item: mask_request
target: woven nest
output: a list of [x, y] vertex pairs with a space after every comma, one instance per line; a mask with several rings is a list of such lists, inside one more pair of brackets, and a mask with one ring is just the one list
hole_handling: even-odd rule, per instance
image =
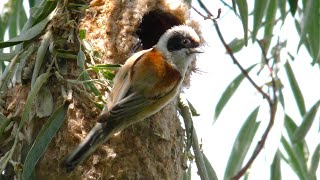
[[[92, 105], [85, 104], [81, 95], [75, 93], [72, 101], [69, 107], [67, 120], [56, 136], [50, 144], [40, 163], [38, 163], [36, 172], [39, 179], [58, 179], [58, 178], [69, 179], [182, 179], [184, 133], [177, 115], [177, 100], [175, 100], [158, 113], [144, 121], [128, 128], [113, 137], [84, 162], [71, 173], [67, 174], [61, 165], [64, 159], [81, 141], [95, 123], [95, 118], [99, 114], [99, 110]], [[83, 13], [76, 17], [79, 18], [78, 29], [82, 29], [86, 30], [86, 41], [90, 42], [93, 48], [103, 54], [101, 61], [95, 63], [124, 63], [127, 58], [132, 54], [133, 47], [140, 41], [142, 42], [142, 49], [147, 49], [155, 45], [161, 35], [168, 29], [173, 26], [181, 24], [186, 24], [192, 26], [195, 30], [199, 32], [198, 24], [189, 19], [189, 10], [186, 4], [180, 3], [175, 7], [163, 0], [140, 0], [132, 1], [128, 0], [124, 1], [114, 0], [96, 0], [90, 2], [90, 7]], [[186, 76], [184, 85], [188, 85], [191, 72], [196, 68], [194, 62]]]

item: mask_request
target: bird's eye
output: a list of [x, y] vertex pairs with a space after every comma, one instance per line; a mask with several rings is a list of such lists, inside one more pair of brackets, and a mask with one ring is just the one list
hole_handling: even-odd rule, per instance
[[182, 42], [183, 45], [189, 45], [191, 43], [189, 39], [183, 39]]

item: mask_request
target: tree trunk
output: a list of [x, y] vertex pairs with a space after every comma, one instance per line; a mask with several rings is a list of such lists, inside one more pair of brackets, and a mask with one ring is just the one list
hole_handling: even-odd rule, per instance
[[[71, 173], [67, 173], [61, 165], [68, 154], [79, 144], [94, 125], [100, 110], [90, 99], [98, 102], [105, 98], [110, 87], [105, 80], [104, 82], [108, 87], [95, 83], [96, 87], [102, 94], [102, 98], [87, 89], [82, 84], [69, 81], [77, 79], [82, 71], [79, 67], [79, 53], [77, 62], [69, 58], [58, 58], [51, 51], [46, 53], [44, 62], [41, 67], [40, 74], [44, 72], [51, 66], [50, 77], [38, 93], [45, 91], [52, 95], [53, 111], [63, 103], [67, 97], [62, 94], [61, 88], [73, 93], [67, 99], [69, 105], [65, 121], [49, 145], [36, 167], [35, 172], [37, 179], [99, 179], [182, 179], [183, 162], [184, 132], [177, 114], [177, 103], [176, 99], [155, 115], [116, 134]], [[175, 25], [182, 24], [189, 24], [197, 29], [197, 24], [189, 20], [187, 5], [181, 4], [174, 8], [163, 0], [148, 0], [140, 1], [96, 0], [91, 2], [89, 7], [85, 10], [74, 6], [67, 1], [57, 3], [57, 13], [47, 27], [46, 32], [52, 31], [52, 42], [56, 49], [72, 50], [77, 53], [80, 49], [86, 53], [86, 69], [96, 64], [113, 64], [122, 63], [132, 54], [132, 50], [140, 38], [143, 50], [152, 47], [166, 30]], [[24, 105], [31, 90], [30, 86], [31, 74], [25, 78], [22, 83], [6, 91], [6, 110], [3, 114], [7, 116], [21, 118]], [[30, 148], [35, 138], [48, 120], [50, 115], [39, 118], [39, 106], [47, 107], [40, 102], [34, 104], [29, 116], [31, 120], [22, 132], [25, 138], [19, 142], [19, 148], [14, 154], [22, 153], [26, 149]], [[84, 40], [90, 44], [92, 51], [88, 51], [79, 38], [80, 31], [85, 30], [85, 36]], [[36, 54], [27, 61], [26, 66], [33, 68]], [[40, 38], [36, 37], [31, 43], [38, 44], [48, 34]], [[95, 79], [99, 77], [97, 72], [89, 71], [91, 78]], [[8, 151], [12, 145], [13, 141], [2, 148]], [[16, 156], [15, 162], [25, 157], [21, 154]], [[59, 69], [54, 64], [54, 58], [57, 59], [58, 67], [64, 67]], [[59, 71], [62, 78], [53, 73]], [[188, 84], [188, 75], [184, 84]], [[48, 93], [43, 93], [47, 97]]]

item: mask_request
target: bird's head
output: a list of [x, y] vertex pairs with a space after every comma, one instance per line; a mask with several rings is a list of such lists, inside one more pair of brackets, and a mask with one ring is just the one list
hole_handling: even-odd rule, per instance
[[158, 50], [165, 55], [166, 58], [169, 62], [173, 63], [180, 72], [185, 72], [187, 68], [195, 57], [196, 54], [202, 52], [198, 49], [200, 45], [200, 38], [198, 34], [196, 33], [194, 29], [189, 26], [185, 25], [178, 25], [180, 26], [175, 26], [170, 29], [167, 30], [160, 38], [158, 42], [155, 47]]

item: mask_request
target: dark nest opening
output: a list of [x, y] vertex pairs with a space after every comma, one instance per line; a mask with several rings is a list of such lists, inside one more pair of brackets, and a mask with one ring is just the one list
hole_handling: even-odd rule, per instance
[[168, 29], [176, 25], [179, 25], [183, 23], [174, 15], [168, 12], [158, 9], [155, 10], [151, 11], [144, 15], [141, 23], [138, 28], [137, 33], [138, 36], [141, 41], [143, 49], [147, 49], [150, 48], [156, 44], [163, 33]]

